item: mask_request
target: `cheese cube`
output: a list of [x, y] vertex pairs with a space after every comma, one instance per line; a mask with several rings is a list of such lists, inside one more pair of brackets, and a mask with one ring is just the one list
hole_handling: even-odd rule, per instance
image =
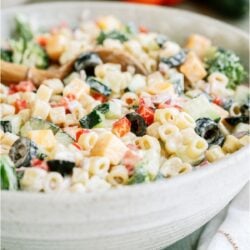
[[33, 130], [28, 132], [27, 137], [33, 141], [39, 146], [49, 151], [50, 150], [54, 147], [55, 147], [56, 143], [57, 142], [55, 137], [52, 131], [50, 130]]
[[3, 145], [12, 146], [12, 145], [19, 137], [17, 135], [7, 132], [6, 132], [1, 140], [1, 144]]
[[49, 102], [50, 99], [52, 95], [53, 90], [45, 85], [44, 84], [40, 85], [40, 86], [37, 91], [37, 95], [38, 99], [43, 100], [41, 101]]
[[36, 94], [33, 92], [22, 92], [21, 95], [22, 99], [26, 100], [29, 104], [33, 104], [35, 102], [36, 98]]
[[21, 97], [20, 93], [16, 93], [14, 94], [8, 95], [7, 98], [7, 103], [11, 105], [15, 105], [14, 104], [16, 101], [21, 99]]
[[151, 94], [153, 94], [153, 95], [167, 92], [171, 94], [175, 93], [174, 92], [174, 89], [172, 84], [167, 82], [161, 82], [159, 83], [151, 84], [151, 85], [147, 87], [147, 91]]
[[15, 107], [14, 107], [11, 105], [3, 103], [1, 103], [0, 106], [0, 116], [1, 118], [6, 116], [9, 115], [14, 115], [15, 113]]
[[186, 60], [184, 63], [180, 68], [180, 70], [185, 76], [192, 84], [204, 78], [207, 74], [206, 70], [205, 70], [204, 66], [198, 57], [194, 52], [189, 52], [187, 56]]
[[75, 78], [64, 88], [63, 92], [63, 96], [72, 95], [74, 95], [76, 98], [77, 100], [83, 94], [89, 94], [90, 90], [89, 84], [88, 86], [84, 81], [83, 81], [79, 79]]
[[65, 123], [66, 118], [65, 109], [64, 107], [54, 107], [56, 108], [51, 108], [50, 111], [49, 116], [51, 121], [56, 124], [60, 124]]
[[59, 79], [48, 79], [43, 81], [43, 85], [45, 85], [51, 89], [52, 89], [52, 94], [61, 94], [63, 91], [64, 86], [61, 80]]
[[45, 120], [49, 114], [50, 110], [50, 106], [47, 102], [43, 101], [42, 101], [38, 99], [38, 100], [35, 101], [34, 108], [32, 114], [33, 117], [38, 117]]
[[94, 147], [91, 151], [91, 156], [101, 156], [106, 157], [110, 160], [111, 164], [117, 165], [120, 162], [124, 155], [127, 150], [127, 148], [124, 144], [118, 137], [113, 134], [109, 132], [107, 133], [101, 134]]
[[188, 37], [187, 43], [185, 47], [189, 49], [194, 51], [200, 58], [204, 57], [207, 51], [211, 45], [211, 41], [205, 37], [197, 34], [194, 34]]

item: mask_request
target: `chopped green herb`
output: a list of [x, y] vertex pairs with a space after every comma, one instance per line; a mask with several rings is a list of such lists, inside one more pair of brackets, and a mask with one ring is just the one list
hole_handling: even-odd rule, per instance
[[130, 179], [129, 179], [128, 183], [129, 185], [141, 183], [148, 181], [148, 174], [146, 170], [143, 166], [144, 165], [139, 165], [135, 167], [134, 173]]
[[118, 40], [123, 43], [124, 42], [128, 40], [129, 39], [127, 34], [121, 32], [116, 30], [112, 30], [114, 31], [106, 32], [101, 31], [98, 37], [97, 38], [97, 43], [99, 44], [103, 44], [104, 40], [109, 38], [110, 39]]

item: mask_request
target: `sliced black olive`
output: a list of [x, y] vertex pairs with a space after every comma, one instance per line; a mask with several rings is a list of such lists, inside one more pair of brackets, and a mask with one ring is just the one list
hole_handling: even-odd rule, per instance
[[38, 148], [34, 142], [27, 138], [23, 137], [22, 137], [15, 141], [15, 142], [10, 149], [9, 154], [9, 155], [11, 159], [14, 163], [16, 168], [18, 168], [22, 166], [24, 167], [28, 167], [30, 166], [30, 162], [32, 159], [32, 158], [36, 157], [38, 150]]
[[50, 171], [53, 171], [61, 173], [63, 175], [68, 175], [72, 174], [73, 168], [75, 167], [75, 163], [70, 161], [62, 160], [48, 160], [47, 163], [49, 167]]
[[87, 80], [87, 84], [90, 86], [91, 90], [92, 90], [101, 94], [105, 96], [109, 96], [111, 94], [112, 90], [107, 86], [100, 81], [93, 77], [89, 77]]
[[137, 136], [142, 136], [146, 134], [146, 130], [147, 126], [145, 121], [138, 113], [134, 112], [126, 114], [126, 118], [131, 122], [131, 132], [132, 132]]
[[224, 140], [224, 136], [221, 132], [219, 128], [217, 123], [209, 118], [200, 118], [196, 120], [196, 124], [195, 131], [197, 134], [205, 139], [209, 145], [216, 144], [221, 146]]
[[160, 59], [161, 62], [169, 66], [170, 68], [179, 66], [179, 65], [183, 64], [186, 58], [186, 54], [182, 49], [180, 52], [175, 55], [168, 58], [163, 57], [161, 58]]
[[100, 57], [96, 53], [92, 52], [88, 52], [86, 53], [82, 53], [76, 60], [74, 64], [74, 67], [75, 71], [79, 72], [79, 71], [83, 70], [85, 71], [87, 76], [94, 76], [94, 71], [96, 66], [103, 63]]
[[240, 111], [243, 116], [249, 116], [250, 114], [250, 103], [246, 103], [248, 104], [245, 104], [240, 107]]
[[241, 116], [237, 117], [229, 117], [225, 118], [225, 120], [229, 125], [234, 126], [235, 126], [240, 123], [249, 123], [249, 116]]
[[0, 123], [0, 128], [5, 132], [12, 132], [12, 126], [11, 121], [5, 120], [1, 120]]

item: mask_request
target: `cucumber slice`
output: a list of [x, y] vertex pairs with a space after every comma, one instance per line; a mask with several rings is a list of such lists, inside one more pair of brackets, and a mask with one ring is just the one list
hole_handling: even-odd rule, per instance
[[91, 90], [95, 91], [105, 96], [109, 96], [111, 94], [112, 90], [107, 86], [100, 81], [93, 77], [89, 77], [87, 80], [87, 84], [90, 86]]
[[100, 112], [96, 110], [93, 110], [93, 111], [79, 120], [81, 127], [90, 129], [94, 127], [101, 127], [105, 119], [104, 115]]
[[112, 100], [107, 103], [104, 103], [97, 106], [93, 109], [103, 114], [105, 114], [105, 117], [109, 119], [113, 119], [121, 117], [122, 113], [122, 105], [120, 101], [116, 99]]
[[74, 142], [75, 141], [70, 135], [65, 132], [61, 131], [58, 131], [55, 135], [55, 137], [59, 143], [60, 143], [66, 146]]
[[23, 127], [22, 127], [20, 132], [23, 137], [27, 136], [27, 133], [31, 130], [44, 130], [48, 129], [53, 130], [51, 131], [55, 134], [61, 129], [58, 126], [52, 123], [39, 118], [32, 118], [27, 122], [25, 123]]
[[186, 112], [189, 114], [196, 120], [199, 118], [201, 118], [205, 117], [210, 118], [214, 120], [220, 118], [220, 116], [218, 112], [211, 104], [205, 96], [206, 95], [201, 95], [197, 97], [188, 101], [189, 102], [185, 103], [184, 110]]
[[[6, 132], [10, 132], [14, 134], [18, 134], [20, 130], [21, 124], [21, 120], [20, 116], [16, 115], [9, 115], [11, 116], [6, 116], [1, 122], [1, 128], [2, 126], [5, 133]], [[4, 129], [7, 129], [11, 131], [5, 131]], [[7, 125], [8, 123], [9, 125]], [[8, 126], [8, 128], [6, 127]]]
[[102, 103], [104, 104], [100, 104], [95, 107], [95, 110], [99, 111], [100, 113], [105, 114], [109, 111], [110, 107], [109, 103]]

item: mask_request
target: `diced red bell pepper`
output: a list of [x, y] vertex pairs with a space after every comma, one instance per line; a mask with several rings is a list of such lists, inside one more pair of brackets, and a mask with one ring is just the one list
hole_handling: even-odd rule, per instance
[[221, 106], [223, 103], [222, 99], [220, 97], [216, 97], [215, 99], [214, 97], [213, 103], [217, 104], [217, 105]]
[[52, 108], [57, 107], [64, 107], [65, 109], [66, 114], [72, 113], [71, 112], [69, 108], [69, 102], [68, 98], [64, 97], [63, 98], [62, 97], [58, 103], [51, 103], [51, 106]]
[[42, 36], [38, 36], [36, 40], [37, 40], [37, 42], [41, 47], [45, 47], [47, 45], [48, 39], [46, 36], [40, 35]]
[[125, 117], [124, 117], [120, 119], [113, 124], [112, 132], [116, 135], [120, 137], [122, 137], [129, 132], [130, 132], [131, 126], [131, 122]]
[[107, 97], [99, 93], [95, 92], [91, 93], [91, 94], [94, 99], [103, 103], [107, 101]]
[[81, 146], [76, 142], [72, 143], [73, 147], [74, 146], [79, 150], [81, 150]]
[[20, 81], [22, 82], [18, 82], [20, 83], [16, 85], [17, 84], [11, 84], [9, 90], [9, 94], [13, 94], [17, 92], [32, 92], [36, 90], [35, 86], [34, 85], [31, 81]]
[[16, 113], [20, 113], [18, 112], [20, 111], [27, 108], [28, 104], [27, 106], [27, 101], [25, 100], [18, 100], [20, 99], [16, 100], [14, 104]]
[[81, 135], [84, 134], [91, 132], [87, 129], [79, 129], [76, 133], [76, 141], [78, 141]]
[[141, 115], [145, 121], [147, 125], [151, 125], [154, 121], [154, 110], [152, 108], [144, 106], [139, 106], [138, 111], [137, 109], [137, 113]]
[[134, 150], [133, 149], [129, 149], [125, 154], [122, 161], [122, 164], [128, 169], [129, 175], [133, 175], [132, 174], [134, 170], [135, 165], [141, 160], [141, 156]]
[[48, 171], [48, 166], [46, 162], [42, 160], [35, 158], [31, 160], [31, 166], [34, 167], [40, 168], [44, 170]]
[[142, 25], [140, 26], [139, 27], [139, 31], [143, 33], [148, 33], [149, 32], [148, 28]]
[[76, 96], [73, 94], [70, 94], [66, 95], [66, 98], [70, 101], [72, 101], [76, 99]]

